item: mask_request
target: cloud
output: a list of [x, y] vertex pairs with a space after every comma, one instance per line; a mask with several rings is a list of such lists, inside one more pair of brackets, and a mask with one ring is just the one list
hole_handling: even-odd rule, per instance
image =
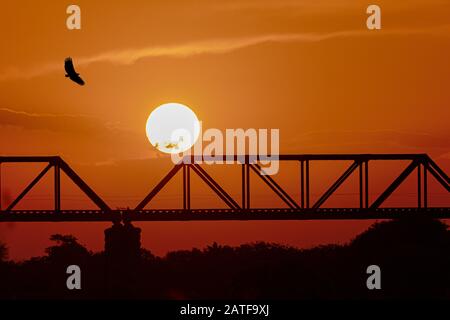
[[5, 108], [0, 108], [0, 126], [11, 126], [23, 128], [31, 130], [41, 130], [88, 135], [97, 134], [103, 131], [109, 131], [113, 128], [102, 122], [98, 119], [93, 117], [82, 115], [53, 114], [37, 113], [31, 113]]
[[14, 137], [14, 139], [4, 139], [0, 140], [1, 149], [3, 154], [57, 154], [70, 159], [76, 159], [81, 163], [98, 164], [113, 162], [119, 159], [137, 159], [154, 157], [156, 152], [149, 144], [144, 134], [129, 128], [125, 128], [116, 123], [112, 124], [95, 117], [83, 115], [32, 113], [5, 108], [0, 108], [0, 132], [3, 137]]
[[435, 34], [440, 34], [449, 36], [450, 27], [450, 26], [435, 27], [427, 29], [395, 29], [378, 31], [372, 32], [365, 29], [359, 30], [347, 30], [328, 33], [305, 33], [283, 34], [274, 34], [240, 38], [234, 38], [202, 41], [172, 46], [153, 46], [139, 49], [121, 50], [107, 52], [78, 60], [80, 65], [86, 65], [97, 62], [108, 62], [116, 64], [132, 64], [141, 59], [157, 57], [167, 57], [180, 58], [204, 54], [222, 54], [257, 45], [268, 43], [285, 43], [308, 42], [318, 42], [336, 38], [369, 36], [394, 35]]
[[[350, 37], [385, 36], [405, 36], [426, 34], [430, 35], [445, 36], [450, 36], [450, 25], [418, 29], [407, 28], [401, 29], [389, 29], [378, 31], [369, 31], [365, 29], [357, 30], [346, 30], [327, 33], [301, 33], [260, 35], [249, 37], [213, 39], [176, 45], [162, 46], [150, 46], [142, 48], [113, 50], [86, 57], [79, 57], [76, 61], [77, 66], [86, 66], [93, 63], [104, 62], [120, 65], [131, 65], [143, 59], [163, 57], [176, 58], [182, 58], [205, 54], [223, 54], [250, 47], [267, 43], [308, 43], [324, 41], [332, 39]], [[61, 62], [45, 65], [27, 70], [9, 69], [0, 75], [0, 81], [12, 79], [28, 79], [54, 72], [61, 69]]]
[[[256, 1], [250, 0], [240, 0], [232, 1], [232, 0], [214, 3], [218, 9], [239, 11], [249, 9], [255, 10], [260, 9], [273, 10], [278, 8], [291, 10], [294, 9], [300, 9], [308, 14], [320, 12], [322, 15], [328, 12], [336, 12], [336, 10], [343, 10], [347, 11], [351, 8], [357, 8], [366, 7], [370, 4], [365, 0], [342, 0], [338, 1], [322, 0], [309, 1], [295, 0], [260, 0]], [[448, 0], [427, 0], [429, 1], [417, 0], [399, 1], [395, 2], [383, 0], [380, 0], [376, 3], [382, 7], [386, 4], [399, 10], [410, 9], [416, 9], [421, 6], [429, 6], [448, 5]]]

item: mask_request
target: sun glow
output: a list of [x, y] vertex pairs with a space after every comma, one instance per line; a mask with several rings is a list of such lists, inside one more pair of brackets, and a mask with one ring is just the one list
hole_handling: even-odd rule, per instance
[[194, 145], [200, 134], [200, 123], [194, 112], [188, 107], [182, 104], [176, 103], [168, 103], [159, 106], [153, 110], [147, 120], [146, 127], [146, 134], [151, 144], [160, 151], [162, 152], [171, 154], [183, 152], [189, 149]]

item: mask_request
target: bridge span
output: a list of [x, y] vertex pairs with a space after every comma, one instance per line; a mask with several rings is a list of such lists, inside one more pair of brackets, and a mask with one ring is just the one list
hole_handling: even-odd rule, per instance
[[[427, 154], [306, 154], [304, 155], [280, 155], [277, 160], [255, 156], [215, 156], [214, 159], [230, 160], [241, 166], [240, 199], [233, 198], [220, 183], [208, 173], [205, 165], [200, 165], [206, 160], [212, 160], [201, 156], [186, 157], [183, 161], [175, 165], [135, 208], [125, 209], [113, 209], [59, 156], [0, 156], [0, 222], [64, 222], [77, 221], [81, 222], [125, 220], [136, 221], [197, 221], [230, 220], [299, 220], [392, 219], [406, 217], [426, 216], [443, 219], [450, 218], [450, 206], [442, 207], [429, 207], [429, 178], [435, 179], [443, 188], [450, 203], [450, 181], [448, 176]], [[5, 163], [45, 163], [45, 167], [5, 209], [2, 205], [1, 165]], [[310, 163], [321, 161], [344, 161], [350, 161], [350, 165], [326, 190], [315, 202], [311, 202], [310, 189], [311, 184]], [[369, 164], [379, 160], [396, 161], [409, 161], [405, 169], [371, 202], [369, 198]], [[50, 210], [20, 210], [15, 208], [45, 175], [53, 171], [54, 207]], [[298, 164], [298, 175], [292, 178], [297, 182], [300, 189], [300, 195], [296, 200], [271, 175], [265, 175], [261, 161], [269, 160], [281, 162], [294, 162]], [[144, 209], [176, 174], [182, 174], [182, 209]], [[65, 210], [61, 208], [61, 174], [65, 174], [98, 208], [98, 210]], [[352, 208], [323, 208], [324, 204], [353, 173], [358, 175], [359, 202]], [[196, 175], [223, 201], [227, 208], [213, 208], [191, 209], [191, 177], [192, 173]], [[398, 187], [415, 172], [417, 179], [417, 190], [416, 207], [384, 207], [385, 202]], [[284, 207], [257, 208], [252, 206], [251, 178], [263, 181], [277, 197], [282, 200]]]

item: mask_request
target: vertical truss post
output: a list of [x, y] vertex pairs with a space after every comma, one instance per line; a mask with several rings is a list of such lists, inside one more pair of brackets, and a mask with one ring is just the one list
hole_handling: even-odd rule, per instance
[[309, 160], [306, 160], [305, 163], [305, 180], [306, 198], [306, 208], [308, 208], [310, 207], [309, 203], [310, 199], [310, 191], [309, 166]]
[[304, 164], [304, 160], [301, 160], [300, 163], [300, 206], [303, 210], [305, 207], [305, 183], [304, 172], [305, 168]]
[[186, 210], [186, 192], [187, 194], [186, 185], [186, 165], [184, 164], [182, 165], [183, 177], [183, 183], [182, 181], [183, 187], [183, 209]]
[[187, 209], [189, 210], [191, 209], [191, 205], [190, 184], [190, 165], [187, 165], [186, 174], [187, 191]]
[[0, 162], [0, 213], [2, 210], [2, 162]]
[[359, 196], [360, 208], [363, 208], [363, 184], [364, 178], [363, 163], [365, 162], [361, 161], [359, 163]]
[[359, 184], [360, 208], [368, 208], [369, 204], [369, 195], [368, 174], [368, 160], [363, 160], [359, 162]]
[[368, 208], [369, 206], [369, 173], [368, 164], [368, 160], [366, 160], [365, 163], [365, 208]]
[[246, 165], [245, 163], [246, 173], [245, 171], [246, 181], [246, 209], [250, 209], [250, 165], [248, 162]]
[[61, 195], [60, 176], [60, 168], [59, 163], [55, 163], [54, 166], [54, 196], [55, 208], [54, 206], [55, 212], [59, 212], [61, 208], [61, 200], [60, 193]]
[[428, 206], [428, 194], [427, 177], [427, 168], [424, 164], [423, 166], [423, 182], [424, 204], [424, 208], [427, 208]]
[[420, 162], [417, 166], [417, 203], [418, 208], [421, 208], [422, 204], [421, 202], [422, 194], [422, 189], [421, 172], [421, 168], [422, 164]]
[[190, 210], [190, 165], [186, 164], [183, 164], [183, 209], [186, 210]]
[[241, 178], [242, 186], [242, 208], [246, 209], [246, 166], [244, 162], [241, 166], [242, 172], [242, 180]]

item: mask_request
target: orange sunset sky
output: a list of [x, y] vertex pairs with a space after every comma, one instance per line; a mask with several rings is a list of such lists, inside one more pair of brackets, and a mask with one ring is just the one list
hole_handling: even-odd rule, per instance
[[[203, 128], [280, 128], [280, 152], [285, 153], [428, 153], [446, 173], [450, 168], [450, 2], [443, 0], [352, 1], [314, 0], [145, 1], [103, 0], [74, 2], [81, 7], [82, 30], [69, 31], [66, 27], [66, 9], [72, 2], [59, 0], [31, 1], [2, 1], [0, 8], [0, 155], [61, 155], [111, 207], [134, 207], [173, 165], [170, 159], [152, 147], [145, 136], [145, 124], [150, 111], [167, 101], [189, 105], [203, 123]], [[143, 231], [142, 240], [145, 247], [160, 255], [170, 250], [204, 246], [214, 241], [235, 245], [245, 242], [264, 240], [305, 247], [325, 243], [344, 243], [369, 226], [374, 221], [264, 222], [204, 222], [136, 223]], [[110, 223], [2, 223], [0, 227], [0, 240], [9, 246], [11, 259], [22, 259], [42, 254], [52, 233], [71, 233], [94, 251], [103, 247], [103, 231]], [[3, 209], [39, 171], [39, 166], [4, 166], [2, 173]], [[345, 163], [334, 168], [319, 166], [312, 168], [314, 197], [327, 188], [345, 167]], [[23, 201], [22, 208], [51, 208], [50, 176]], [[380, 173], [371, 186], [373, 197], [403, 168], [386, 164], [374, 169]], [[179, 208], [181, 184], [174, 181], [154, 205]], [[193, 207], [219, 206], [220, 202], [205, 187], [194, 181], [198, 188], [193, 194]], [[382, 9], [382, 30], [369, 31], [366, 27], [366, 7], [374, 2]], [[90, 206], [81, 194], [67, 184], [63, 191], [63, 206], [75, 208]], [[72, 57], [87, 86], [80, 87], [64, 77], [64, 58]], [[239, 199], [239, 181], [222, 169], [205, 168], [217, 175], [231, 193]], [[330, 204], [350, 205], [355, 193], [350, 182]], [[292, 196], [299, 194], [290, 169], [282, 167], [278, 179], [291, 187]], [[405, 189], [390, 201], [392, 205], [414, 205], [414, 197]], [[264, 195], [262, 186], [255, 186], [255, 203], [264, 206], [277, 200]], [[449, 202], [445, 189], [433, 188], [437, 205]]]

